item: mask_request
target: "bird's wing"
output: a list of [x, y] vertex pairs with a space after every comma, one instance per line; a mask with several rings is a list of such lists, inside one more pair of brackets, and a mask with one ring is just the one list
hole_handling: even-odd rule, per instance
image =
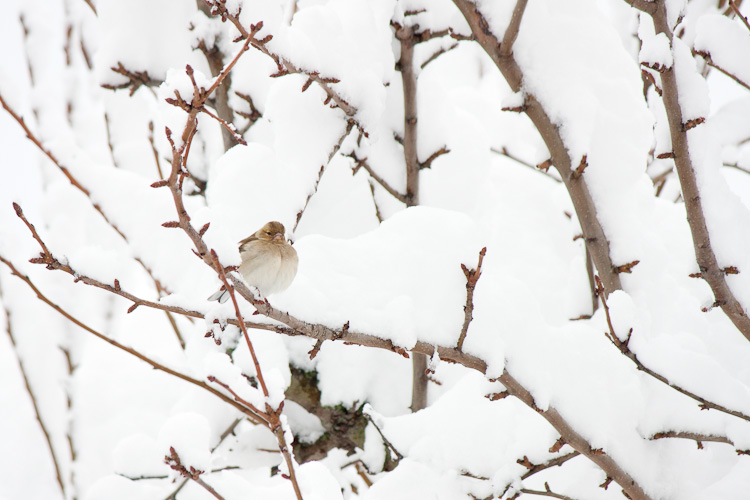
[[244, 251], [245, 249], [245, 245], [254, 241], [257, 241], [259, 238], [254, 234], [244, 239], [239, 242], [239, 247], [240, 251]]

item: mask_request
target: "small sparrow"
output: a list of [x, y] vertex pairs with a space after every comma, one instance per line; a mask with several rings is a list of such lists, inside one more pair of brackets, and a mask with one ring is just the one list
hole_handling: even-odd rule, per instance
[[[239, 249], [241, 258], [240, 273], [248, 284], [257, 288], [264, 297], [287, 289], [295, 278], [298, 265], [298, 258], [296, 250], [285, 240], [285, 227], [279, 222], [273, 221], [267, 223], [252, 235], [239, 242]], [[216, 300], [223, 304], [229, 297], [229, 293], [223, 287], [207, 299]]]

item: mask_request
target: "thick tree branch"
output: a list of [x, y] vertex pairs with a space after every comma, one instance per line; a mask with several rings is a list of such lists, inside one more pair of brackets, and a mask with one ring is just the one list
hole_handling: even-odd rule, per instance
[[415, 206], [419, 204], [419, 176], [420, 166], [417, 154], [417, 81], [414, 66], [414, 48], [416, 44], [414, 28], [410, 26], [404, 26], [396, 25], [396, 37], [400, 43], [401, 52], [398, 65], [401, 75], [403, 91], [404, 117], [404, 133], [403, 144], [406, 167], [406, 194], [407, 206]]
[[[709, 285], [715, 297], [715, 304], [719, 306], [746, 339], [750, 340], [750, 320], [742, 304], [737, 300], [727, 282], [724, 268], [720, 266], [713, 250], [690, 153], [687, 131], [700, 123], [700, 119], [685, 121], [679, 102], [679, 89], [674, 67], [672, 66], [661, 71], [663, 93], [662, 97], [668, 120], [672, 145], [672, 153], [681, 187], [688, 221], [693, 241], [695, 253], [701, 276]], [[657, 34], [665, 34], [671, 45], [673, 37], [667, 18], [666, 6], [663, 0], [647, 3]], [[652, 11], [650, 5], [655, 5]]]
[[[570, 195], [593, 261], [603, 280], [607, 293], [621, 289], [620, 278], [610, 257], [608, 240], [598, 219], [596, 208], [583, 175], [575, 175], [569, 154], [558, 127], [552, 122], [544, 108], [533, 94], [525, 93], [525, 100], [523, 110], [529, 117], [542, 137], [551, 155], [551, 162], [557, 169]], [[523, 72], [513, 56], [511, 43], [515, 40], [522, 18], [526, 0], [518, 0], [508, 29], [504, 37], [507, 44], [503, 47], [496, 35], [491, 32], [487, 21], [477, 6], [469, 0], [453, 0], [468, 23], [476, 39], [498, 68], [514, 92], [520, 92], [523, 81]]]

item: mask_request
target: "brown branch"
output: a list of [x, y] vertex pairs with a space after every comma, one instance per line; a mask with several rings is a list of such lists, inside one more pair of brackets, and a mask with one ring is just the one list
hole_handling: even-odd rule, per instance
[[504, 156], [536, 172], [541, 174], [550, 179], [558, 183], [562, 183], [563, 181], [555, 176], [549, 173], [547, 169], [541, 169], [536, 166], [529, 163], [510, 153], [504, 145], [500, 150], [493, 148], [490, 149], [491, 152]]
[[326, 168], [330, 163], [333, 158], [340, 149], [344, 141], [354, 127], [354, 121], [350, 119], [347, 123], [345, 130], [334, 145], [328, 155], [327, 162], [320, 167], [319, 174], [312, 191], [308, 195], [302, 208], [297, 214], [294, 226], [292, 230], [292, 235], [295, 232], [301, 219], [305, 212], [311, 199], [317, 192], [318, 187]]
[[[232, 301], [235, 311], [235, 315], [239, 323], [239, 325], [246, 342], [253, 361], [257, 377], [266, 400], [269, 396], [269, 392], [257, 357], [252, 343], [250, 339], [234, 292], [234, 288], [229, 284], [224, 270], [219, 261], [218, 256], [214, 250], [210, 250], [215, 264], [215, 268], [222, 282], [224, 287], [228, 292]], [[266, 411], [271, 410], [267, 406]]]
[[216, 115], [211, 112], [204, 106], [199, 110], [217, 121], [224, 127], [224, 131], [228, 132], [235, 141], [239, 144], [243, 145], [247, 145], [247, 143], [240, 133], [236, 129], [233, 124], [229, 123], [220, 117]]
[[161, 164], [157, 150], [155, 145], [154, 136], [154, 128], [153, 121], [149, 121], [149, 130], [148, 139], [152, 150], [159, 179], [165, 179], [161, 168]]
[[527, 4], [527, 0], [518, 0], [514, 8], [511, 19], [499, 47], [500, 57], [504, 58], [508, 58], [512, 56], [512, 49], [519, 32], [521, 23]]
[[[242, 47], [232, 61], [222, 70], [208, 89], [199, 88], [194, 79], [192, 68], [188, 65], [185, 70], [193, 85], [193, 96], [189, 106], [179, 93], [175, 91], [175, 98], [167, 101], [184, 109], [188, 115], [181, 137], [183, 143], [178, 147], [172, 138], [172, 132], [167, 127], [166, 132], [172, 151], [172, 169], [167, 182], [179, 220], [171, 223], [166, 223], [168, 227], [180, 227], [191, 240], [195, 247], [194, 253], [215, 270], [229, 292], [234, 305], [238, 324], [243, 333], [255, 365], [256, 374], [266, 400], [265, 413], [269, 426], [277, 440], [279, 448], [287, 464], [290, 480], [298, 500], [302, 500], [302, 495], [296, 476], [293, 459], [287, 443], [280, 415], [284, 402], [277, 409], [273, 409], [268, 402], [269, 393], [256, 355], [234, 293], [237, 283], [241, 284], [243, 297], [257, 307], [257, 303], [267, 303], [267, 301], [259, 301], [242, 282], [232, 277], [234, 287], [230, 286], [227, 277], [215, 251], [209, 251], [203, 239], [204, 230], [197, 231], [191, 222], [182, 198], [182, 182], [189, 174], [185, 169], [186, 161], [190, 146], [197, 129], [197, 116], [209, 97], [222, 83], [254, 38], [255, 34], [262, 29], [262, 22], [252, 26]], [[255, 42], [264, 45], [270, 38]]]
[[[417, 102], [417, 79], [414, 64], [414, 48], [418, 41], [414, 26], [402, 26], [394, 22], [395, 35], [400, 44], [400, 57], [396, 65], [401, 74], [403, 94], [404, 124], [403, 151], [406, 169], [406, 183], [405, 202], [407, 207], [419, 205], [419, 193], [420, 189], [419, 176], [421, 166], [418, 159], [417, 136], [417, 121], [418, 117]], [[426, 372], [428, 364], [428, 359], [424, 355], [416, 354], [412, 357], [412, 395], [410, 407], [413, 413], [427, 407], [427, 395], [428, 381]]]
[[101, 84], [102, 87], [109, 90], [115, 90], [129, 88], [129, 95], [132, 96], [141, 86], [145, 86], [147, 88], [156, 96], [156, 94], [152, 87], [156, 87], [161, 86], [162, 82], [151, 77], [147, 71], [128, 70], [122, 63], [118, 61], [116, 66], [109, 68], [114, 72], [127, 78], [126, 82], [119, 84]]
[[397, 65], [401, 75], [403, 90], [404, 120], [404, 131], [403, 144], [406, 167], [406, 206], [415, 206], [419, 204], [419, 174], [420, 166], [417, 154], [417, 83], [414, 68], [414, 47], [416, 43], [414, 28], [410, 26], [404, 26], [396, 25], [396, 37], [399, 41], [401, 50], [400, 58]]
[[[551, 156], [551, 162], [558, 170], [569, 193], [584, 234], [586, 243], [590, 250], [593, 262], [602, 276], [607, 293], [621, 289], [620, 277], [614, 270], [609, 251], [609, 243], [597, 215], [597, 211], [584, 177], [574, 178], [571, 159], [558, 127], [554, 124], [541, 104], [532, 93], [526, 93], [524, 111], [538, 130]], [[524, 74], [513, 55], [511, 44], [521, 23], [526, 0], [518, 0], [516, 4], [511, 22], [503, 38], [506, 43], [502, 44], [489, 28], [489, 24], [476, 4], [468, 0], [453, 0], [468, 23], [475, 38], [498, 68], [514, 93], [520, 91]]]
[[[128, 241], [127, 237], [113, 221], [112, 222], [99, 205], [93, 201], [91, 194], [70, 172], [68, 168], [61, 163], [51, 152], [43, 146], [41, 142], [27, 126], [24, 119], [11, 108], [0, 95], [0, 104], [14, 119], [23, 129], [28, 139], [43, 153], [53, 162], [74, 187], [83, 193], [91, 202], [92, 206], [103, 219], [124, 241]], [[138, 257], [133, 258], [145, 271], [154, 283], [157, 290], [160, 294], [168, 291], [162, 285], [142, 259]], [[173, 322], [173, 318], [169, 317], [168, 318], [174, 329], [180, 343], [184, 348], [184, 341], [178, 330]], [[14, 208], [18, 205], [14, 204]]]
[[165, 456], [164, 461], [172, 469], [178, 472], [183, 477], [194, 481], [219, 500], [224, 500], [224, 498], [212, 487], [203, 481], [200, 477], [205, 471], [198, 470], [191, 466], [189, 468], [182, 464], [179, 455], [176, 451], [175, 448], [170, 446], [170, 454]]
[[421, 64], [419, 68], [423, 69], [430, 63], [437, 59], [441, 55], [446, 53], [458, 47], [459, 44], [457, 42], [448, 47], [443, 47], [438, 50], [434, 53]]
[[358, 168], [363, 168], [368, 174], [374, 180], [390, 194], [399, 201], [407, 205], [407, 197], [393, 188], [390, 184], [377, 174], [367, 162], [367, 158], [359, 159], [354, 151], [352, 153], [346, 156], [351, 157], [355, 164], [352, 168], [354, 174], [360, 169]]
[[445, 154], [450, 153], [450, 149], [444, 146], [438, 150], [428, 157], [428, 159], [423, 162], [419, 162], [419, 169], [425, 169], [430, 168], [433, 161], [439, 157]]
[[750, 174], [750, 169], [743, 167], [738, 164], [726, 164], [726, 163], [722, 165], [725, 167], [733, 168], [745, 173]]
[[[298, 319], [288, 313], [275, 309], [266, 301], [256, 299], [249, 288], [237, 277], [230, 275], [228, 277], [235, 289], [263, 315], [285, 324], [290, 328], [285, 328], [271, 325], [258, 325], [288, 335], [303, 335], [316, 340], [339, 340], [345, 343], [384, 349], [408, 357], [405, 349], [395, 345], [389, 340], [356, 331], [349, 328], [335, 329], [319, 324], [312, 324]], [[533, 396], [506, 371], [497, 380], [503, 384], [509, 394], [516, 397], [547, 420], [573, 449], [580, 452], [604, 470], [607, 475], [622, 485], [635, 500], [648, 499], [637, 484], [611, 457], [599, 450], [593, 449], [583, 437], [575, 431], [561, 415], [553, 408], [543, 410], [536, 406]], [[412, 347], [412, 352], [432, 356], [436, 351], [441, 360], [452, 363], [457, 363], [486, 374], [486, 363], [479, 358], [462, 352], [454, 348], [439, 346], [419, 341]], [[252, 418], [255, 418], [249, 410], [229, 397], [201, 382], [169, 369], [153, 361], [134, 350], [126, 347], [88, 328], [87, 330], [115, 346], [132, 354], [157, 368], [208, 390]], [[70, 320], [86, 329], [87, 327], [62, 311]], [[36, 290], [27, 277], [26, 282]], [[114, 294], [115, 288], [109, 287]], [[48, 303], [59, 310], [56, 305]], [[201, 236], [197, 239], [202, 243]]]
[[522, 480], [542, 471], [556, 466], [561, 466], [567, 461], [580, 455], [580, 452], [574, 451], [567, 454], [555, 458], [541, 464], [534, 465], [525, 473], [521, 477]]
[[263, 116], [254, 104], [252, 97], [248, 94], [241, 93], [236, 91], [235, 94], [236, 95], [247, 102], [249, 107], [250, 112], [248, 113], [241, 111], [236, 111], [237, 114], [249, 120], [247, 127], [243, 131], [243, 133], [247, 131], [256, 121]]
[[[226, 85], [220, 86], [213, 100], [218, 116], [222, 119], [224, 123], [231, 124], [234, 120], [234, 113], [232, 108], [229, 104], [229, 89], [231, 86], [231, 75], [225, 76]], [[217, 77], [220, 73], [224, 65], [224, 55], [216, 45], [212, 45], [209, 49], [204, 38], [198, 41], [198, 48], [204, 55], [209, 66], [212, 77]], [[225, 152], [235, 144], [236, 132], [226, 127], [222, 131], [222, 138]], [[198, 2], [199, 8], [202, 2]]]
[[91, 9], [95, 15], [98, 15], [95, 7], [92, 2], [92, 0], [83, 0]]
[[28, 276], [23, 274], [8, 260], [0, 255], [0, 262], [2, 262], [10, 269], [12, 274], [26, 283], [41, 301], [47, 304], [72, 323], [122, 351], [126, 352], [145, 362], [154, 368], [206, 390], [228, 403], [246, 415], [255, 423], [259, 423], [254, 415], [246, 408], [229, 397], [205, 383], [182, 373], [176, 371], [148, 357], [136, 350], [110, 338], [85, 324], [76, 318], [46, 297], [33, 283]]
[[702, 410], [714, 409], [750, 422], [750, 416], [738, 411], [729, 409], [725, 407], [709, 401], [691, 392], [672, 382], [665, 377], [647, 367], [639, 360], [637, 356], [629, 347], [629, 341], [632, 334], [632, 328], [625, 341], [620, 340], [614, 330], [610, 315], [610, 311], [606, 300], [602, 284], [598, 276], [596, 276], [597, 289], [605, 314], [609, 332], [604, 332], [607, 337], [618, 349], [618, 350], [635, 364], [638, 370], [643, 372], [675, 390], [699, 403]]
[[[42, 418], [36, 395], [33, 390], [23, 362], [20, 357], [12, 327], [11, 318], [11, 314], [6, 305], [3, 307], [6, 323], [6, 332], [9, 338], [26, 391], [30, 398], [36, 419], [44, 436], [54, 467], [57, 482], [63, 497], [66, 498], [66, 490], [62, 475], [61, 467], [56, 454], [49, 431]], [[4, 304], [2, 288], [0, 288], [0, 304]], [[7, 265], [9, 263], [0, 255], [0, 260]], [[10, 270], [14, 271], [14, 267]]]
[[[271, 76], [283, 76], [289, 74], [303, 74], [320, 86], [327, 96], [326, 104], [332, 100], [336, 107], [340, 108], [347, 116], [352, 117], [356, 114], [357, 109], [346, 101], [335, 91], [331, 88], [331, 84], [338, 81], [334, 79], [322, 77], [318, 72], [304, 70], [298, 67], [289, 60], [269, 50], [266, 46], [267, 42], [271, 40], [272, 34], [260, 40], [254, 37], [262, 27], [262, 22], [252, 26], [250, 32], [243, 26], [239, 19], [239, 14], [233, 14], [226, 9], [225, 3], [219, 0], [203, 0], [211, 10], [211, 14], [220, 16], [224, 20], [229, 20], [240, 33], [239, 40], [249, 38], [252, 46], [272, 59], [277, 65], [277, 73]], [[358, 122], [358, 128], [362, 128]]]
[[[221, 435], [216, 445], [211, 448], [211, 453], [215, 452], [218, 448], [229, 435], [233, 433], [236, 427], [243, 419], [239, 418], [233, 421]], [[185, 478], [182, 482], [165, 500], [175, 500], [178, 492], [186, 485], [190, 478]]]
[[729, 3], [732, 9], [736, 14], [742, 20], [744, 25], [746, 26], [749, 31], [750, 29], [750, 24], [748, 21], [747, 17], [743, 16], [740, 11], [734, 0], [729, 0]]
[[525, 488], [521, 488], [520, 491], [521, 493], [526, 494], [551, 497], [556, 498], [562, 500], [576, 500], [571, 497], [556, 493], [551, 490], [547, 482], [544, 483], [545, 489], [544, 491], [538, 490], [533, 490]]
[[725, 69], [714, 62], [711, 56], [711, 54], [703, 51], [693, 51], [693, 54], [701, 56], [705, 61], [707, 65], [716, 69], [733, 80], [738, 84], [750, 90], [750, 85], [742, 80], [736, 75]]
[[716, 442], [730, 445], [734, 447], [734, 442], [725, 436], [708, 435], [690, 432], [666, 431], [656, 433], [649, 438], [651, 440], [655, 440], [667, 438], [673, 438], [693, 440], [697, 442], [699, 450], [703, 448], [702, 443], [705, 442]]
[[[674, 67], [664, 69], [661, 75], [663, 90], [663, 99], [669, 125], [675, 165], [680, 183], [697, 262], [702, 277], [710, 287], [718, 304], [727, 316], [746, 339], [750, 340], [750, 319], [728, 284], [724, 273], [713, 250], [690, 153], [687, 132], [690, 123], [698, 123], [693, 120], [686, 121], [679, 103], [679, 90]], [[651, 13], [657, 34], [664, 33], [672, 45], [673, 36], [668, 22], [665, 2], [654, 3], [655, 8]]]
[[400, 453], [384, 434], [378, 425], [374, 421], [372, 417], [369, 413], [365, 411], [364, 415], [370, 422], [377, 431], [384, 443], [387, 448], [394, 452], [398, 459], [397, 462], [403, 459], [404, 455]]
[[[68, 419], [66, 435], [67, 442], [68, 442], [71, 464], [75, 464], [77, 459], [77, 453], [73, 438], [73, 419]], [[64, 355], [67, 363], [69, 380], [73, 379], [76, 367], [72, 359], [69, 349], [61, 346], [60, 348]], [[71, 393], [68, 389], [66, 392], [66, 401], [69, 414], [72, 414], [73, 401], [72, 398]], [[69, 477], [70, 484], [75, 484], [75, 467], [71, 467]]]
[[481, 267], [487, 249], [485, 247], [480, 250], [477, 267], [474, 269], [469, 269], [463, 264], [461, 264], [461, 268], [466, 278], [466, 286], [467, 294], [466, 303], [464, 307], [465, 318], [459, 337], [456, 348], [460, 351], [462, 349], [469, 325], [473, 318], [473, 311], [474, 307], [473, 302], [473, 295], [476, 284], [481, 275]]
[[628, 4], [633, 7], [637, 9], [652, 15], [654, 14], [658, 7], [656, 0], [623, 0]]

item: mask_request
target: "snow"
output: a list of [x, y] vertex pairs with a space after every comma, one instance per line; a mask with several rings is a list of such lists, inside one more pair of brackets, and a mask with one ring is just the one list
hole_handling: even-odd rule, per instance
[[750, 81], [750, 67], [743, 56], [750, 48], [750, 35], [747, 29], [738, 22], [719, 15], [707, 15], [700, 17], [697, 26], [697, 32], [693, 46], [696, 50], [708, 53], [715, 64], [732, 74], [744, 82]]
[[[184, 67], [190, 63], [200, 86], [210, 85], [210, 70], [196, 44], [201, 39], [232, 57], [239, 48], [233, 24], [203, 15], [193, 4], [137, 3], [127, 6], [101, 0], [95, 17], [85, 2], [52, 2], [49, 14], [26, 8], [28, 39], [23, 41], [15, 10], [0, 22], [9, 53], [0, 66], [2, 93], [50, 149], [91, 194], [89, 199], [31, 147], [8, 114], [0, 114], [0, 146], [7, 156], [0, 193], [0, 255], [9, 258], [55, 303], [101, 333], [232, 397], [212, 376], [258, 407], [279, 406], [292, 379], [290, 366], [316, 372], [321, 405], [356, 410], [365, 406], [382, 433], [404, 457], [394, 471], [383, 472], [385, 445], [374, 423], [366, 425], [362, 450], [331, 450], [325, 459], [296, 466], [304, 498], [480, 498], [550, 485], [553, 491], [575, 498], [616, 498], [620, 488], [599, 489], [607, 475], [584, 456], [521, 481], [523, 456], [537, 465], [572, 450], [549, 451], [560, 435], [537, 413], [512, 397], [491, 401], [484, 396], [505, 390], [494, 378], [508, 373], [531, 393], [537, 408], [555, 410], [594, 448], [601, 447], [655, 498], [733, 498], [748, 487], [748, 459], [726, 444], [648, 438], [669, 430], [728, 436], [739, 450], [750, 448], [748, 423], [698, 404], [638, 370], [604, 335], [609, 329], [602, 307], [593, 314], [580, 225], [564, 185], [496, 152], [504, 149], [533, 166], [550, 154], [527, 116], [499, 111], [534, 95], [559, 129], [574, 166], [586, 155], [585, 179], [616, 264], [641, 261], [607, 299], [615, 331], [644, 365], [691, 392], [736, 410], [750, 413], [750, 345], [719, 309], [700, 311], [715, 300], [706, 282], [687, 276], [698, 271], [683, 203], [672, 203], [679, 189], [674, 178], [658, 199], [648, 175], [671, 168], [669, 158], [650, 165], [652, 156], [671, 150], [666, 114], [653, 86], [644, 98], [639, 62], [675, 68], [684, 120], [707, 118], [687, 134], [713, 246], [721, 266], [737, 265], [741, 272], [726, 278], [741, 304], [750, 304], [747, 175], [721, 162], [749, 164], [746, 90], [713, 70], [705, 80], [690, 49], [708, 50], [714, 61], [744, 75], [747, 34], [740, 22], [720, 16], [709, 2], [667, 1], [670, 26], [684, 32], [671, 49], [646, 16], [591, 0], [529, 2], [513, 52], [524, 74], [522, 91], [513, 93], [479, 44], [465, 41], [418, 70], [418, 157], [424, 161], [443, 146], [451, 150], [420, 173], [420, 207], [404, 208], [346, 155], [353, 151], [396, 190], [405, 193], [402, 90], [391, 21], [468, 34], [468, 26], [451, 1], [228, 1], [245, 27], [262, 20], [270, 49], [305, 70], [341, 80], [329, 85], [353, 106], [367, 137], [355, 128], [329, 163], [329, 156], [347, 127], [343, 111], [324, 106], [324, 91], [301, 74], [272, 78], [274, 61], [253, 48], [243, 55], [231, 77], [230, 106], [249, 110], [236, 91], [249, 95], [263, 116], [244, 134], [248, 144], [224, 151], [218, 123], [201, 114], [191, 149], [183, 199], [195, 228], [211, 223], [204, 240], [226, 266], [239, 264], [237, 242], [271, 220], [282, 221], [300, 257], [299, 272], [289, 289], [270, 298], [271, 305], [304, 321], [372, 335], [409, 350], [417, 341], [454, 348], [465, 319], [466, 279], [460, 267], [476, 268], [480, 249], [487, 247], [463, 350], [487, 364], [483, 374], [432, 356], [427, 409], [410, 414], [412, 362], [396, 353], [326, 340], [312, 360], [313, 339], [249, 330], [270, 397], [247, 381], [258, 374], [241, 331], [226, 323], [234, 307], [206, 302], [220, 281], [191, 251], [192, 243], [182, 231], [160, 226], [177, 217], [169, 190], [148, 187], [159, 178], [148, 134], [149, 122], [164, 175], [172, 161], [165, 125], [180, 145], [186, 113], [162, 101], [176, 91], [189, 100], [193, 89]], [[61, 498], [47, 452], [13, 355], [22, 360], [62, 465], [63, 479], [78, 499], [167, 498], [177, 486], [164, 479], [131, 480], [125, 477], [176, 475], [162, 462], [171, 447], [225, 498], [295, 498], [277, 442], [268, 430], [244, 420], [219, 440], [241, 413], [209, 392], [160, 371], [76, 328], [1, 267], [2, 306], [10, 311], [17, 347], [0, 334], [0, 439], [6, 444], [0, 498]], [[184, 350], [164, 312], [141, 307], [127, 315], [130, 302], [27, 262], [39, 249], [9, 206], [17, 199], [54, 253], [76, 271], [144, 298], [204, 313], [203, 321], [174, 315]], [[310, 443], [325, 433], [322, 420], [286, 399], [282, 418], [289, 441]], [[119, 61], [162, 82], [158, 88], [111, 92], [98, 85], [125, 81], [108, 69]], [[501, 39], [515, 2], [479, 2], [492, 32]], [[445, 37], [415, 46], [418, 65], [455, 41]], [[189, 481], [178, 498], [205, 498], [206, 491]], [[272, 323], [243, 301], [240, 308], [248, 321]], [[64, 49], [67, 25], [71, 26], [71, 63], [66, 66]], [[170, 293], [162, 297], [137, 256]], [[80, 47], [82, 41], [95, 64], [89, 72]], [[90, 207], [93, 201], [126, 238]], [[30, 56], [35, 84], [30, 83], [24, 52]], [[356, 471], [361, 460], [372, 486]], [[72, 374], [60, 347], [71, 353]]]

